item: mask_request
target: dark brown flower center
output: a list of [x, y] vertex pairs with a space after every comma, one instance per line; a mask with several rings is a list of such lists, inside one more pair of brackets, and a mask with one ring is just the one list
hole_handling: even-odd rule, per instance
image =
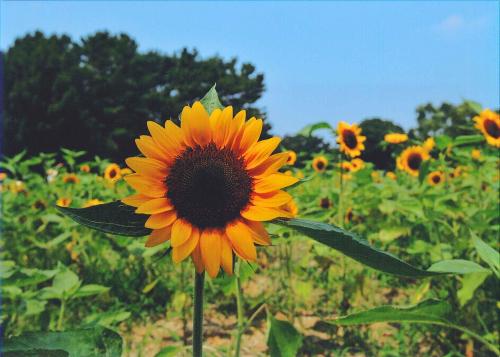
[[350, 130], [344, 130], [343, 135], [344, 142], [346, 146], [350, 149], [352, 149], [356, 148], [357, 144], [357, 138], [354, 132]]
[[432, 180], [435, 184], [439, 183], [441, 179], [440, 175], [433, 175]]
[[500, 137], [500, 129], [495, 121], [486, 119], [484, 122], [484, 127], [489, 136], [490, 136], [496, 139]]
[[322, 198], [320, 202], [320, 204], [321, 208], [326, 209], [328, 209], [330, 206], [330, 200], [327, 198]]
[[252, 179], [245, 170], [242, 158], [237, 158], [230, 149], [219, 149], [212, 143], [205, 147], [188, 148], [176, 158], [165, 181], [168, 189], [167, 196], [175, 207], [179, 218], [183, 218], [198, 228], [222, 228], [229, 222], [240, 217], [240, 211], [248, 205], [253, 185]]
[[117, 174], [116, 170], [114, 169], [112, 169], [109, 174], [110, 179], [111, 178], [114, 178]]
[[417, 170], [419, 169], [422, 162], [422, 157], [421, 155], [417, 153], [412, 153], [414, 154], [410, 154], [408, 158], [408, 166], [413, 170]]
[[316, 164], [317, 169], [321, 171], [322, 170], [324, 169], [325, 165], [323, 161], [318, 161]]

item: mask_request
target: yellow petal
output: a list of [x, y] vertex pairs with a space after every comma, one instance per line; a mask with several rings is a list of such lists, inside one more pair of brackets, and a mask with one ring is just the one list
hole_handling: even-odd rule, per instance
[[157, 198], [155, 199], [151, 199], [147, 202], [146, 202], [139, 206], [135, 212], [141, 214], [154, 214], [169, 211], [173, 209], [173, 207], [169, 200], [166, 198]]
[[189, 256], [197, 246], [199, 242], [200, 234], [198, 228], [193, 228], [193, 229], [189, 238], [185, 243], [177, 247], [173, 247], [172, 256], [174, 263], [177, 263], [183, 260]]
[[268, 176], [255, 181], [254, 188], [255, 193], [264, 193], [273, 191], [281, 189], [292, 185], [299, 181], [299, 179], [292, 176], [279, 173], [275, 173]]
[[250, 230], [245, 224], [238, 220], [226, 226], [226, 234], [228, 237], [234, 250], [242, 257], [247, 260], [254, 261], [256, 260], [256, 249], [254, 245]]
[[220, 233], [213, 230], [207, 230], [202, 232], [200, 239], [200, 244], [202, 260], [206, 270], [210, 277], [215, 278], [217, 275], [220, 268], [221, 258], [221, 240]]
[[280, 217], [293, 218], [289, 213], [279, 209], [273, 208], [262, 207], [250, 205], [240, 213], [245, 218], [252, 221], [268, 221]]
[[174, 211], [169, 211], [165, 212], [151, 215], [146, 222], [145, 224], [145, 228], [156, 229], [164, 228], [171, 225], [177, 218], [176, 212]]
[[159, 179], [164, 179], [167, 175], [167, 166], [164, 162], [154, 159], [148, 158], [134, 157], [130, 157], [125, 160], [126, 164], [133, 170], [138, 173], [144, 176], [152, 176]]
[[255, 193], [252, 197], [252, 203], [257, 206], [266, 207], [279, 207], [287, 203], [292, 199], [291, 195], [284, 191], [278, 190], [280, 191], [273, 191], [265, 193]]
[[279, 137], [272, 137], [272, 138], [260, 141], [254, 145], [246, 152], [245, 157], [247, 171], [256, 167], [265, 161], [272, 153], [278, 146], [281, 140]]
[[253, 177], [262, 177], [270, 175], [268, 174], [276, 173], [281, 167], [285, 165], [288, 159], [289, 154], [286, 152], [280, 153], [272, 155], [257, 166], [249, 171]]
[[189, 125], [191, 132], [192, 138], [197, 144], [201, 146], [205, 146], [209, 144], [212, 139], [211, 134], [210, 124], [208, 115], [203, 105], [199, 102], [195, 102], [192, 107], [191, 114], [188, 118], [190, 121]]
[[228, 275], [232, 275], [233, 273], [233, 253], [231, 245], [229, 241], [229, 239], [225, 234], [221, 239], [221, 263], [222, 267], [224, 270]]
[[213, 133], [213, 139], [216, 145], [220, 148], [224, 146], [227, 137], [229, 133], [230, 127], [231, 122], [233, 117], [233, 110], [231, 106], [224, 108], [219, 118], [216, 122], [215, 129]]
[[212, 134], [212, 140], [214, 140], [214, 138], [213, 136], [217, 127], [217, 124], [221, 115], [222, 111], [220, 109], [216, 109], [210, 114], [209, 121]]
[[124, 204], [135, 207], [138, 207], [152, 199], [152, 198], [142, 194], [138, 193], [130, 196], [126, 197], [121, 200]]
[[245, 221], [245, 223], [249, 228], [253, 239], [255, 243], [262, 245], [266, 245], [266, 246], [271, 244], [271, 241], [269, 235], [265, 229], [264, 225], [260, 222], [250, 221]]
[[171, 226], [160, 229], [157, 229], [153, 230], [151, 234], [148, 238], [145, 244], [146, 247], [153, 247], [163, 243], [169, 240], [170, 238], [171, 230]]
[[184, 139], [182, 130], [175, 124], [170, 120], [165, 121], [165, 131], [169, 139], [170, 143], [171, 146], [175, 148], [180, 148], [179, 149], [184, 146]]
[[124, 176], [124, 180], [131, 186], [138, 191], [144, 195], [155, 198], [164, 197], [167, 190], [164, 184], [159, 180], [154, 180], [154, 179], [137, 174], [129, 174], [131, 175]]
[[152, 136], [155, 143], [163, 149], [163, 151], [167, 153], [170, 159], [173, 159], [177, 153], [178, 147], [178, 142], [172, 142], [171, 136], [167, 134], [166, 129], [157, 123], [152, 121], [148, 121], [147, 126]]
[[199, 242], [196, 247], [194, 249], [191, 255], [191, 256], [193, 263], [195, 266], [196, 271], [198, 274], [203, 272], [204, 271], [204, 267], [201, 255], [201, 251], [200, 244]]
[[186, 221], [182, 219], [177, 219], [174, 223], [172, 227], [172, 235], [171, 246], [174, 247], [180, 246], [186, 242], [190, 236], [192, 232], [192, 228], [191, 224]]
[[246, 111], [243, 110], [236, 114], [236, 115], [232, 121], [231, 121], [228, 134], [225, 140], [225, 146], [231, 148], [235, 140], [239, 135], [240, 134], [242, 129], [245, 122], [246, 115]]
[[134, 140], [138, 148], [143, 155], [149, 158], [155, 159], [163, 162], [167, 162], [171, 161], [171, 156], [159, 146], [155, 143], [152, 137], [145, 135], [139, 136], [141, 138]]
[[239, 149], [241, 154], [245, 154], [247, 150], [257, 142], [260, 136], [262, 131], [263, 123], [261, 119], [256, 119], [258, 120], [248, 121], [245, 127], [244, 132], [240, 144]]
[[181, 116], [181, 130], [182, 130], [185, 143], [189, 146], [194, 147], [196, 144], [193, 138], [192, 131], [190, 127], [191, 123], [191, 115], [192, 110], [189, 106], [185, 106], [182, 111]]

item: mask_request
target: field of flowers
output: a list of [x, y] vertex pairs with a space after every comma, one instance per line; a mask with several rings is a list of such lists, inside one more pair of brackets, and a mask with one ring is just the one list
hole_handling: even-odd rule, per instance
[[[272, 239], [272, 246], [258, 247], [256, 262], [236, 264], [238, 275], [222, 273], [213, 279], [206, 278], [204, 349], [207, 356], [241, 355], [246, 356], [352, 356], [494, 356], [498, 354], [499, 270], [498, 252], [499, 218], [499, 119], [496, 113], [483, 111], [475, 118], [478, 134], [453, 138], [444, 135], [417, 142], [404, 134], [387, 133], [384, 144], [395, 147], [397, 170], [388, 172], [374, 169], [373, 165], [358, 158], [363, 148], [364, 135], [357, 126], [341, 122], [337, 128], [328, 128], [324, 125], [309, 126], [309, 135], [319, 128], [330, 130], [339, 145], [333, 152], [315, 152], [313, 160], [304, 160], [304, 153], [292, 151], [282, 172], [301, 180], [287, 191], [294, 199], [283, 207], [292, 216], [335, 225], [366, 239], [370, 245], [390, 253], [415, 266], [425, 269], [437, 263], [455, 262], [452, 269], [457, 274], [414, 279], [385, 274], [365, 266], [320, 243], [284, 226], [265, 224]], [[31, 331], [67, 331], [67, 338], [75, 329], [104, 330], [100, 348], [118, 356], [121, 342], [116, 342], [116, 332], [123, 338], [124, 355], [153, 356], [189, 355], [193, 298], [193, 265], [190, 260], [173, 264], [168, 242], [145, 248], [146, 237], [127, 237], [99, 232], [80, 225], [59, 212], [55, 206], [83, 208], [121, 199], [135, 193], [123, 178], [133, 174], [129, 168], [98, 157], [84, 161], [85, 153], [63, 149], [58, 153], [29, 156], [22, 153], [1, 162], [2, 217], [1, 268], [3, 310], [1, 316], [3, 337], [15, 336]], [[390, 311], [371, 310], [384, 305]]]

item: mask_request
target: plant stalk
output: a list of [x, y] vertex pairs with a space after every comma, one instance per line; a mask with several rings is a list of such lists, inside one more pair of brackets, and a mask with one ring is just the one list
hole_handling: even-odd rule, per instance
[[63, 325], [63, 321], [65, 310], [66, 301], [63, 299], [62, 298], [59, 313], [59, 315], [57, 325], [57, 330], [60, 331], [62, 330]]
[[204, 281], [205, 273], [203, 272], [199, 274], [195, 272], [194, 299], [193, 326], [193, 338], [192, 342], [193, 352], [193, 357], [202, 357], [203, 331], [203, 299]]

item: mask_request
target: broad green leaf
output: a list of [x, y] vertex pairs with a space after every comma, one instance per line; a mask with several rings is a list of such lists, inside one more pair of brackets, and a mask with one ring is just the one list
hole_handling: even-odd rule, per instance
[[295, 230], [315, 240], [341, 252], [351, 258], [363, 264], [380, 271], [401, 276], [414, 277], [424, 277], [436, 275], [438, 273], [422, 270], [411, 265], [388, 253], [371, 246], [364, 240], [352, 233], [332, 225], [301, 219], [294, 219], [288, 220], [282, 219], [278, 219], [271, 222]]
[[103, 326], [108, 327], [112, 326], [127, 319], [131, 316], [130, 312], [123, 310], [119, 310], [117, 311], [109, 311], [101, 313], [97, 313], [86, 316], [83, 321], [85, 325], [99, 325]]
[[22, 287], [39, 284], [52, 278], [57, 272], [57, 270], [49, 270], [27, 269], [22, 269], [13, 274], [7, 279], [2, 280], [2, 286], [11, 286]]
[[3, 353], [7, 356], [68, 356], [72, 357], [95, 356], [120, 357], [122, 353], [122, 339], [117, 333], [109, 329], [100, 327], [93, 329], [87, 329], [58, 332], [33, 332], [10, 338], [5, 340], [3, 346]]
[[150, 234], [151, 230], [144, 227], [145, 222], [149, 216], [135, 213], [135, 208], [124, 204], [120, 201], [115, 201], [110, 203], [98, 205], [86, 208], [70, 208], [57, 206], [57, 209], [77, 222], [88, 227], [108, 233], [129, 236], [144, 236]]
[[392, 227], [381, 229], [378, 234], [379, 240], [385, 243], [390, 242], [403, 236], [409, 235], [410, 231], [410, 227], [397, 226], [396, 227]]
[[464, 145], [475, 144], [480, 143], [484, 141], [484, 136], [480, 135], [463, 135], [461, 136], [457, 136], [453, 141], [453, 145], [455, 146]]
[[29, 300], [25, 300], [26, 308], [25, 313], [24, 311], [25, 316], [28, 316], [35, 315], [39, 314], [45, 310], [45, 306], [47, 303], [47, 301], [42, 301], [34, 299], [27, 299]]
[[500, 256], [499, 252], [487, 244], [482, 240], [475, 234], [471, 232], [475, 248], [479, 256], [484, 262], [488, 264], [498, 277], [500, 277]]
[[463, 306], [473, 297], [474, 293], [477, 289], [482, 284], [489, 274], [490, 273], [473, 273], [464, 276], [462, 280], [462, 287], [458, 290], [457, 295], [460, 305]]
[[55, 275], [52, 286], [55, 290], [63, 292], [63, 294], [67, 294], [75, 290], [80, 286], [81, 282], [78, 277], [75, 273], [68, 269], [61, 272]]
[[332, 129], [331, 125], [329, 123], [325, 122], [320, 122], [312, 124], [306, 126], [298, 132], [299, 135], [310, 136], [316, 131], [322, 129]]
[[436, 137], [435, 138], [435, 143], [439, 150], [444, 150], [448, 145], [452, 143], [452, 138], [446, 135], [441, 135]]
[[13, 275], [16, 271], [16, 263], [13, 261], [7, 260], [9, 261], [0, 261], [0, 277], [2, 280], [8, 278]]
[[211, 88], [200, 101], [208, 113], [209, 114], [210, 114], [216, 109], [223, 109], [223, 105], [220, 102], [217, 91], [216, 90], [216, 85], [214, 84]]
[[84, 297], [101, 294], [107, 292], [111, 288], [96, 284], [89, 284], [81, 287], [77, 290], [75, 294], [72, 295], [72, 298], [77, 298]]
[[269, 349], [269, 353], [271, 357], [295, 357], [302, 345], [302, 337], [292, 324], [286, 321], [279, 320], [271, 316], [268, 320], [269, 325], [268, 338], [267, 342]]
[[451, 260], [446, 260], [440, 261], [432, 265], [428, 270], [432, 272], [451, 273], [459, 274], [482, 273], [489, 272], [489, 270], [485, 268], [474, 262], [460, 259], [455, 259]]
[[482, 110], [482, 107], [480, 103], [470, 100], [466, 100], [465, 102], [476, 114], [480, 114]]

